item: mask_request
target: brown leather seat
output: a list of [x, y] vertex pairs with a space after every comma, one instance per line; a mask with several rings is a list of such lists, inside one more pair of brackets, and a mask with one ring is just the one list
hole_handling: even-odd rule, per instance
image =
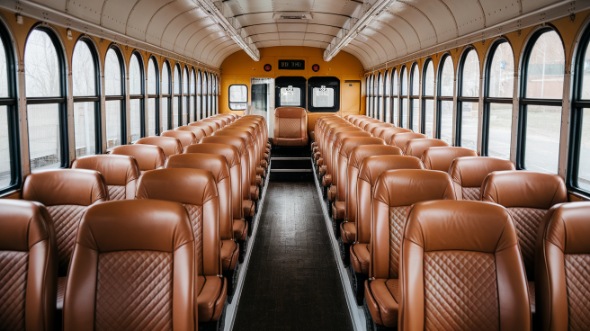
[[205, 153], [221, 155], [226, 159], [229, 168], [231, 185], [233, 225], [233, 235], [241, 244], [241, 251], [240, 258], [243, 257], [245, 247], [244, 242], [246, 240], [248, 232], [248, 224], [245, 220], [242, 205], [242, 177], [239, 151], [236, 147], [231, 145], [218, 143], [202, 143], [200, 144], [193, 145], [186, 147], [184, 153]]
[[[362, 208], [355, 208], [355, 214], [354, 219], [356, 228], [354, 233], [355, 237], [349, 251], [349, 261], [354, 273], [355, 286], [357, 301], [361, 304], [363, 296], [363, 284], [369, 273], [371, 232], [372, 212], [371, 207], [373, 203], [373, 190], [379, 177], [386, 171], [400, 169], [424, 169], [422, 162], [417, 158], [412, 156], [390, 155], [383, 154], [370, 156], [362, 159], [358, 167], [357, 183], [355, 187], [350, 189], [356, 204]], [[391, 148], [399, 149], [393, 146], [387, 146]]]
[[150, 137], [146, 137], [142, 138], [136, 141], [136, 144], [140, 144], [153, 145], [161, 147], [166, 157], [173, 155], [182, 153], [182, 144], [178, 139], [171, 137], [155, 136]]
[[402, 170], [389, 170], [382, 173], [377, 180], [373, 191], [371, 245], [370, 250], [369, 277], [374, 278], [373, 282], [365, 282], [365, 299], [374, 323], [388, 327], [393, 327], [397, 325], [398, 311], [401, 298], [399, 291], [400, 263], [400, 252], [406, 220], [411, 205], [415, 203], [432, 200], [444, 199], [451, 200], [455, 197], [451, 180], [447, 173], [429, 170], [404, 169]]
[[447, 172], [449, 171], [449, 168], [452, 162], [455, 158], [469, 156], [477, 157], [477, 152], [471, 149], [463, 147], [448, 146], [446, 147], [432, 147], [427, 149], [422, 155], [422, 160], [424, 165], [427, 169], [436, 170]]
[[216, 154], [192, 153], [190, 154], [184, 154], [174, 155], [169, 158], [166, 163], [166, 168], [183, 168], [202, 169], [210, 172], [215, 180], [219, 199], [219, 233], [221, 245], [220, 253], [222, 264], [222, 269], [229, 280], [231, 280], [239, 258], [239, 249], [238, 245], [234, 239], [233, 226], [233, 216], [231, 186], [231, 181], [229, 167], [224, 156]]
[[166, 137], [170, 137], [178, 139], [181, 143], [181, 145], [183, 149], [188, 146], [194, 144], [198, 143], [202, 137], [197, 138], [197, 137], [193, 131], [187, 130], [178, 130], [178, 128], [174, 130], [168, 130], [161, 133], [161, 136]]
[[34, 173], [27, 176], [23, 185], [22, 196], [23, 200], [37, 201], [44, 204], [52, 218], [55, 230], [58, 259], [58, 284], [57, 307], [60, 312], [63, 307], [63, 296], [66, 279], [80, 220], [89, 206], [109, 199], [107, 187], [101, 174], [97, 171], [80, 169], [57, 169]]
[[409, 129], [398, 127], [394, 127], [384, 130], [380, 137], [387, 143], [385, 144], [393, 145], [393, 138], [394, 138], [396, 134], [403, 133], [409, 133], [413, 132]]
[[553, 205], [567, 201], [567, 190], [563, 179], [557, 175], [527, 171], [496, 171], [487, 176], [482, 185], [482, 200], [499, 204], [505, 207], [512, 218], [516, 231], [529, 285], [529, 293], [531, 297], [531, 311], [535, 314], [535, 293], [534, 289], [535, 251], [541, 223], [547, 212]]
[[514, 165], [511, 161], [492, 157], [459, 157], [452, 161], [448, 171], [454, 183], [458, 199], [467, 200], [481, 200], [481, 186], [487, 175], [494, 171], [511, 170], [515, 169]]
[[111, 155], [94, 155], [82, 157], [75, 160], [72, 164], [72, 169], [82, 169], [95, 170], [101, 173], [108, 188], [110, 200], [135, 199], [136, 183], [140, 175], [140, 170], [136, 160], [132, 156], [122, 155]]
[[402, 132], [396, 134], [392, 136], [391, 141], [391, 145], [399, 147], [403, 151], [405, 151], [407, 146], [408, 142], [414, 139], [420, 139], [427, 138], [427, 136], [423, 134], [419, 133], [411, 132]]
[[370, 135], [356, 127], [346, 124], [335, 123], [328, 125], [323, 144], [324, 146], [321, 153], [321, 157], [317, 161], [319, 167], [318, 172], [323, 176], [322, 181], [322, 186], [330, 186], [334, 181], [334, 165], [333, 161], [337, 158], [333, 158], [337, 138], [337, 134], [354, 133], [361, 136], [370, 137]]
[[[425, 330], [441, 328], [460, 330], [530, 330], [531, 326], [526, 283], [514, 228], [506, 211], [500, 206], [474, 201], [431, 201], [414, 205], [410, 212], [403, 237], [400, 268], [401, 272], [401, 297], [399, 330]], [[386, 266], [389, 255], [376, 252], [374, 257], [381, 260], [378, 272], [384, 275], [388, 272]]]
[[198, 268], [198, 285], [197, 289], [198, 317], [200, 322], [214, 322], [220, 319], [227, 296], [227, 284], [225, 278], [221, 277], [222, 271], [220, 253], [219, 224], [219, 201], [215, 181], [212, 174], [207, 170], [182, 168], [172, 169], [159, 169], [145, 173], [139, 181], [137, 195], [137, 199], [155, 199], [171, 201], [182, 203], [187, 210], [192, 227], [193, 234], [196, 241], [202, 243], [195, 246], [195, 257]]
[[590, 330], [590, 323], [588, 319], [587, 306], [590, 296], [590, 289], [587, 285], [590, 250], [590, 218], [590, 202], [573, 202], [554, 206], [550, 209], [541, 226], [540, 237], [537, 241], [535, 272], [537, 297], [536, 301], [538, 324], [542, 330]]
[[53, 330], [54, 322], [57, 282], [57, 255], [55, 239], [55, 234], [51, 217], [43, 205], [34, 202], [3, 199], [0, 203], [0, 296], [0, 330]]
[[275, 109], [274, 122], [274, 131], [273, 144], [280, 146], [304, 146], [308, 144], [307, 119], [307, 112], [304, 108], [298, 107], [279, 107]]
[[220, 135], [203, 138], [202, 143], [216, 143], [234, 146], [239, 152], [240, 157], [241, 173], [242, 202], [243, 214], [247, 220], [251, 220], [255, 213], [256, 209], [256, 205], [250, 194], [250, 169], [249, 162], [250, 159], [246, 144], [242, 138], [233, 136], [224, 136]]
[[331, 139], [327, 155], [331, 160], [330, 162], [331, 168], [329, 166], [322, 182], [323, 186], [330, 185], [327, 196], [329, 201], [332, 202], [336, 197], [338, 190], [338, 179], [340, 151], [343, 141], [348, 138], [359, 137], [368, 137], [373, 138], [369, 133], [362, 130], [358, 130], [350, 131], [344, 130], [336, 132]]
[[206, 136], [205, 131], [202, 127], [195, 126], [189, 125], [185, 125], [187, 126], [180, 126], [174, 130], [181, 131], [189, 131], [193, 133], [195, 135], [196, 139], [196, 143], [200, 142], [200, 140]]
[[197, 122], [189, 123], [189, 126], [197, 127], [202, 129], [204, 132], [206, 136], [211, 136], [216, 130], [216, 125], [213, 123], [209, 123], [201, 121], [199, 121]]
[[163, 167], [166, 159], [163, 149], [159, 146], [151, 145], [133, 144], [135, 145], [123, 145], [114, 147], [111, 151], [111, 154], [116, 155], [125, 155], [132, 156], [137, 162], [141, 173], [145, 172], [145, 171], [157, 169]]
[[269, 156], [270, 151], [266, 145], [267, 140], [265, 139], [266, 125], [260, 120], [258, 120], [258, 117], [245, 117], [245, 118], [232, 124], [233, 125], [226, 127], [231, 129], [238, 128], [245, 128], [250, 131], [253, 137], [255, 144], [257, 156], [256, 157], [256, 169], [257, 175], [263, 176], [266, 174], [266, 170], [268, 166]]
[[445, 147], [449, 145], [444, 141], [439, 139], [429, 138], [422, 139], [413, 139], [407, 142], [404, 154], [414, 156], [422, 159], [424, 152], [433, 147]]
[[394, 127], [394, 125], [390, 123], [383, 123], [383, 125], [374, 126], [371, 132], [372, 135], [383, 139], [383, 136], [386, 131], [386, 130], [390, 129]]
[[157, 329], [180, 330], [194, 330], [196, 317], [194, 308], [195, 278], [195, 264], [193, 235], [186, 211], [180, 204], [154, 200], [129, 200], [125, 201], [114, 201], [96, 205], [89, 209], [81, 223], [72, 260], [71, 273], [67, 285], [64, 312], [64, 330], [96, 330], [100, 329], [153, 330]]

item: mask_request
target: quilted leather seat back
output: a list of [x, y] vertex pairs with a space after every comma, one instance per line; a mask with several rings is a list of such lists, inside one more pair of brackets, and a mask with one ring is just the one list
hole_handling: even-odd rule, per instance
[[404, 330], [424, 330], [444, 328], [459, 330], [530, 330], [530, 308], [528, 300], [526, 279], [518, 247], [518, 240], [509, 215], [503, 207], [489, 203], [470, 201], [432, 201], [415, 204], [410, 211], [403, 239], [401, 255], [401, 281], [400, 328]]
[[459, 199], [466, 200], [481, 200], [481, 186], [487, 175], [495, 171], [515, 170], [514, 164], [511, 161], [492, 157], [470, 157], [467, 156], [454, 159], [449, 167], [448, 171], [452, 178]]
[[95, 170], [101, 173], [107, 185], [109, 192], [109, 200], [135, 199], [136, 183], [140, 175], [139, 167], [136, 161], [133, 157], [124, 155], [93, 155], [76, 159], [72, 165], [72, 169], [84, 169]]
[[424, 164], [427, 169], [436, 170], [447, 172], [449, 171], [449, 168], [453, 160], [459, 157], [470, 156], [477, 157], [477, 152], [471, 149], [463, 147], [450, 146], [442, 147], [431, 147], [426, 150], [422, 155], [422, 160]]
[[250, 200], [250, 174], [249, 169], [250, 165], [249, 160], [249, 155], [246, 150], [247, 146], [242, 138], [229, 136], [223, 136], [218, 136], [207, 137], [203, 138], [202, 143], [209, 143], [222, 144], [229, 145], [234, 147], [238, 150], [240, 159], [241, 177], [241, 190], [243, 200]]
[[298, 107], [279, 107], [275, 109], [274, 120], [274, 135], [273, 140], [274, 144], [281, 146], [304, 146], [308, 144], [307, 121], [308, 121], [307, 112], [304, 108]]

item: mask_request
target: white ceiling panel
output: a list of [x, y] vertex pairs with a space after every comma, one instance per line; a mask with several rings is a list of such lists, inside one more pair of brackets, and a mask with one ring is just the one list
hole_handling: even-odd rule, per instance
[[[67, 3], [67, 12], [79, 18], [95, 24], [100, 24], [100, 21], [103, 4], [103, 1], [96, 1], [72, 0], [68, 0]], [[133, 0], [128, 2], [134, 2]]]
[[137, 1], [123, 1], [111, 0], [105, 2], [102, 9], [100, 24], [105, 27], [113, 30], [118, 32], [125, 33], [128, 19], [131, 11], [135, 5]]

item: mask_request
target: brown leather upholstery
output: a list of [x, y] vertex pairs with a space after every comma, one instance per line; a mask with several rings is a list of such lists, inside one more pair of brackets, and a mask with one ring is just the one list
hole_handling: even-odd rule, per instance
[[197, 138], [197, 137], [192, 131], [186, 130], [178, 130], [178, 128], [174, 130], [168, 130], [161, 133], [161, 136], [166, 137], [170, 137], [175, 138], [179, 140], [183, 149], [188, 146], [194, 144], [198, 143], [202, 137]]
[[201, 128], [204, 132], [206, 136], [211, 136], [216, 130], [216, 125], [213, 123], [207, 123], [202, 121], [198, 121], [198, 122], [189, 123], [189, 127], [190, 126]]
[[239, 151], [236, 147], [231, 145], [218, 143], [202, 143], [200, 144], [193, 145], [186, 147], [184, 153], [205, 153], [222, 155], [228, 163], [230, 174], [232, 202], [233, 230], [234, 238], [241, 241], [246, 240], [248, 229], [248, 225], [244, 219], [244, 214], [242, 206], [242, 177]]
[[389, 123], [385, 123], [380, 121], [379, 122], [371, 123], [365, 127], [365, 131], [369, 132], [372, 136], [379, 137], [376, 133], [378, 130], [380, 134], [385, 128], [389, 128], [393, 127], [393, 124]]
[[216, 131], [222, 128], [223, 127], [222, 123], [223, 122], [218, 119], [211, 117], [201, 120], [201, 122], [212, 126]]
[[129, 200], [125, 201], [114, 201], [96, 205], [89, 209], [81, 224], [72, 261], [71, 272], [67, 285], [64, 312], [64, 330], [88, 330], [111, 329], [140, 330], [155, 329], [180, 330], [193, 330], [195, 325], [194, 293], [195, 287], [194, 243], [189, 220], [185, 209], [180, 204], [154, 200]]
[[242, 191], [242, 205], [244, 217], [250, 217], [254, 216], [255, 208], [255, 204], [250, 195], [250, 168], [249, 163], [250, 158], [247, 149], [246, 143], [241, 137], [217, 135], [219, 136], [204, 137], [201, 143], [218, 143], [233, 146], [240, 152], [241, 176], [242, 181], [241, 185]]
[[419, 133], [411, 132], [401, 132], [403, 133], [398, 133], [392, 136], [390, 144], [398, 147], [404, 151], [406, 150], [406, 146], [410, 140], [427, 138], [427, 136], [423, 134]]
[[280, 146], [304, 146], [308, 144], [307, 121], [307, 112], [304, 108], [298, 107], [279, 107], [275, 109], [274, 122], [274, 131], [273, 144]]
[[258, 185], [260, 185], [262, 181], [260, 177], [257, 173], [257, 168], [260, 162], [258, 151], [258, 146], [255, 140], [255, 136], [251, 129], [232, 126], [219, 131], [215, 132], [214, 136], [228, 136], [241, 138], [247, 146], [246, 150], [249, 158], [249, 163], [250, 193], [251, 200], [257, 201], [259, 197], [259, 192]]
[[444, 147], [449, 145], [444, 141], [439, 139], [427, 138], [422, 139], [413, 139], [407, 142], [404, 152], [405, 155], [409, 155], [414, 156], [421, 158], [425, 151], [426, 151], [430, 148], [435, 147]]
[[55, 311], [57, 280], [57, 255], [53, 222], [46, 208], [39, 203], [5, 199], [0, 202], [0, 330], [52, 330]]
[[189, 125], [185, 125], [187, 126], [181, 126], [176, 128], [175, 130], [180, 131], [188, 131], [192, 132], [195, 135], [196, 139], [196, 143], [200, 142], [200, 140], [206, 136], [205, 129], [201, 127]]
[[410, 212], [404, 234], [401, 255], [401, 294], [402, 300], [399, 325], [400, 330], [426, 330], [438, 328], [445, 324], [449, 329], [464, 330], [530, 330], [531, 326], [526, 281], [517, 243], [517, 237], [509, 215], [504, 208], [491, 204], [473, 201], [431, 201], [414, 205]]
[[183, 168], [202, 169], [210, 172], [215, 180], [219, 199], [219, 233], [221, 244], [221, 249], [220, 253], [221, 257], [223, 270], [235, 270], [239, 256], [239, 248], [234, 240], [233, 225], [231, 182], [229, 167], [224, 156], [216, 154], [192, 153], [190, 154], [184, 154], [174, 155], [169, 158], [166, 163], [166, 168]]
[[588, 279], [588, 267], [590, 263], [590, 222], [588, 216], [590, 212], [590, 202], [574, 202], [556, 205], [549, 210], [541, 225], [540, 237], [537, 241], [535, 273], [536, 281], [536, 301], [538, 324], [544, 330], [586, 330], [590, 329], [588, 305], [590, 294], [590, 289], [587, 285]]
[[140, 144], [153, 145], [161, 147], [166, 157], [173, 155], [182, 153], [182, 146], [181, 142], [177, 139], [172, 137], [163, 137], [154, 136], [150, 137], [146, 137], [142, 138], [136, 141], [136, 144]]
[[194, 237], [196, 242], [195, 249], [195, 256], [199, 279], [197, 291], [198, 313], [199, 321], [204, 322], [219, 320], [227, 297], [227, 285], [225, 279], [219, 276], [222, 272], [221, 267], [219, 231], [219, 200], [215, 180], [209, 171], [198, 169], [176, 168], [178, 169], [159, 169], [145, 173], [139, 181], [137, 195], [137, 199], [155, 199], [172, 201], [182, 203], [187, 210], [191, 223]]
[[[326, 175], [331, 175], [331, 185], [336, 189], [335, 193], [337, 192], [339, 167], [340, 150], [342, 146], [343, 141], [347, 138], [358, 137], [371, 137], [369, 133], [361, 130], [349, 131], [343, 130], [341, 131], [337, 131], [329, 143], [329, 148], [327, 157], [331, 158], [330, 165], [331, 163], [331, 170], [329, 167], [327, 170]], [[335, 195], [331, 196], [328, 196], [329, 201], [333, 201], [336, 197]]]
[[[373, 190], [381, 174], [388, 170], [405, 169], [424, 169], [421, 161], [417, 158], [412, 156], [390, 155], [374, 155], [363, 159], [359, 167], [358, 178], [357, 184], [355, 188], [355, 194], [358, 206], [364, 206], [356, 210], [356, 228], [354, 242], [350, 249], [351, 264], [355, 272], [364, 274], [368, 274], [370, 260], [369, 247], [371, 236], [372, 208], [373, 202]], [[398, 149], [397, 147], [389, 146], [389, 147]], [[403, 195], [405, 192], [398, 191]]]
[[116, 155], [126, 155], [134, 157], [138, 164], [140, 171], [143, 172], [156, 169], [163, 167], [166, 157], [163, 150], [158, 146], [152, 145], [148, 145], [137, 144], [133, 145], [123, 145], [114, 147], [111, 151], [111, 154]]
[[122, 155], [111, 155], [94, 155], [82, 157], [75, 160], [72, 164], [72, 169], [82, 169], [95, 170], [101, 173], [108, 188], [110, 200], [135, 199], [136, 183], [140, 175], [140, 170], [136, 161], [132, 156]]
[[452, 178], [455, 185], [455, 189], [458, 199], [469, 200], [481, 200], [481, 186], [487, 175], [494, 171], [511, 170], [515, 169], [514, 165], [511, 161], [492, 157], [459, 157], [452, 161], [448, 171]]
[[409, 129], [397, 127], [392, 128], [387, 129], [381, 134], [381, 138], [387, 143], [385, 144], [393, 145], [393, 139], [396, 134], [400, 133], [404, 133], [413, 132]]
[[27, 176], [23, 185], [22, 196], [24, 200], [38, 201], [44, 204], [52, 218], [56, 235], [56, 239], [58, 262], [58, 282], [57, 309], [61, 311], [63, 307], [63, 297], [65, 284], [79, 223], [89, 205], [109, 200], [108, 189], [101, 174], [97, 171], [81, 169], [57, 169], [34, 173]]
[[472, 156], [474, 157], [477, 156], [477, 152], [471, 149], [463, 147], [448, 146], [446, 147], [432, 147], [427, 149], [422, 155], [422, 160], [424, 165], [427, 169], [443, 171], [448, 172], [451, 164], [454, 159], [459, 157]]

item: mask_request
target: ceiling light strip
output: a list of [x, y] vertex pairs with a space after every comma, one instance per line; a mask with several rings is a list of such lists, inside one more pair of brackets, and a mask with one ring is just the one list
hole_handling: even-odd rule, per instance
[[[395, 0], [377, 0], [374, 4], [370, 6], [351, 28], [347, 30], [344, 26], [338, 34], [330, 43], [324, 52], [324, 60], [329, 61], [353, 40], [357, 37], [359, 33], [363, 30], [384, 10]], [[350, 25], [355, 18], [349, 18], [345, 25]], [[338, 37], [338, 35], [343, 35], [342, 37]]]
[[234, 27], [217, 7], [209, 0], [193, 0], [197, 3], [208, 13], [210, 18], [222, 28], [229, 37], [251, 57], [255, 61], [260, 61], [260, 53], [256, 46], [251, 42], [247, 42], [238, 30]]

